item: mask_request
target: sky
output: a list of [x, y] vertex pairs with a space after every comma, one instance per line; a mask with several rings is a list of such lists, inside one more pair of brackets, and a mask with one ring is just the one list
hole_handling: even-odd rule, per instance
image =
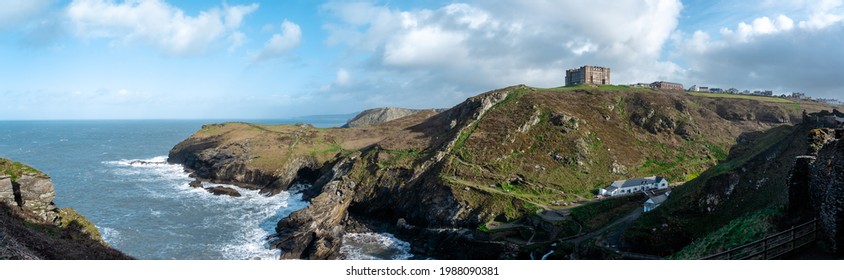
[[307, 1], [65, 0], [0, 0], [0, 120], [37, 119], [166, 119], [283, 118], [307, 115], [346, 114], [373, 107], [448, 108], [474, 95], [519, 83], [537, 87], [563, 86], [565, 69], [588, 65], [610, 66], [614, 85], [663, 80], [691, 85], [754, 90], [772, 90], [777, 94], [799, 91], [818, 98], [844, 98], [844, 7], [841, 0], [682, 1], [678, 0], [512, 1], [497, 0], [433, 1]]

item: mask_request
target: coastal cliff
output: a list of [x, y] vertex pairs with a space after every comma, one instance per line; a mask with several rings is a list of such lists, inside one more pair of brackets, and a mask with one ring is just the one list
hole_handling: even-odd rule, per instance
[[320, 259], [343, 258], [339, 251], [345, 232], [388, 231], [411, 242], [413, 253], [447, 259], [480, 259], [523, 258], [531, 247], [548, 245], [561, 238], [577, 234], [577, 226], [545, 215], [593, 199], [595, 189], [615, 180], [659, 174], [674, 182], [690, 181], [732, 154], [731, 148], [758, 139], [752, 136], [776, 127], [800, 122], [802, 110], [817, 111], [823, 106], [793, 101], [771, 102], [749, 99], [713, 98], [677, 93], [621, 87], [573, 87], [542, 89], [520, 85], [491, 91], [471, 98], [443, 112], [421, 111], [401, 118], [365, 127], [320, 129], [305, 125], [265, 125], [237, 123], [207, 125], [172, 149], [168, 161], [181, 164], [202, 179], [238, 184], [258, 189], [270, 195], [300, 183], [311, 186], [303, 190], [311, 205], [280, 220], [271, 247], [281, 249], [283, 258]]
[[0, 158], [0, 259], [129, 259], [130, 257], [107, 246], [94, 224], [71, 208], [57, 208], [53, 202], [56, 193], [49, 176], [27, 165]]

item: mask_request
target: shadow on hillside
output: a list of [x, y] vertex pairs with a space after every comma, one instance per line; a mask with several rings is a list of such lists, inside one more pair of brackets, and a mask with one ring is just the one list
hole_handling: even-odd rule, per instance
[[47, 224], [36, 224], [25, 221], [16, 214], [17, 210], [11, 208], [5, 204], [0, 203], [0, 240], [5, 248], [0, 248], [0, 259], [41, 259], [64, 260], [85, 260], [134, 259], [117, 250], [107, 247], [75, 229], [81, 228], [81, 225], [71, 223], [67, 229]]

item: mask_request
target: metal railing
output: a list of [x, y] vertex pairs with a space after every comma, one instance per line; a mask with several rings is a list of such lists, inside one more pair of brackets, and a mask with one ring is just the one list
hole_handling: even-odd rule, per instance
[[705, 260], [763, 260], [774, 259], [799, 248], [811, 243], [817, 239], [819, 229], [818, 218], [784, 231], [766, 237], [757, 241], [731, 249], [727, 251], [716, 254], [703, 258]]

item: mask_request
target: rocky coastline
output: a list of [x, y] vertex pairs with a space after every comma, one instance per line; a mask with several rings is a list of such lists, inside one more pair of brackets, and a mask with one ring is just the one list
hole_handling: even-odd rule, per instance
[[[539, 213], [581, 198], [580, 194], [554, 190], [546, 184], [558, 184], [545, 178], [552, 167], [564, 170], [566, 175], [581, 178], [616, 178], [641, 174], [633, 168], [648, 156], [624, 141], [598, 138], [595, 133], [609, 134], [607, 127], [641, 134], [639, 142], [656, 141], [682, 147], [688, 141], [700, 141], [706, 155], [715, 158], [706, 147], [725, 144], [748, 132], [760, 131], [799, 119], [799, 113], [787, 111], [788, 107], [762, 106], [755, 101], [717, 102], [658, 92], [651, 94], [575, 90], [563, 93], [520, 85], [492, 91], [473, 97], [445, 111], [421, 111], [392, 120], [353, 128], [317, 129], [308, 125], [274, 126], [240, 123], [204, 125], [197, 133], [178, 144], [170, 151], [168, 162], [181, 164], [196, 177], [205, 181], [234, 184], [259, 190], [270, 196], [299, 184], [311, 186], [300, 190], [310, 205], [280, 220], [271, 238], [271, 247], [282, 251], [281, 259], [339, 259], [343, 235], [348, 232], [385, 231], [411, 242], [412, 253], [440, 259], [512, 259], [526, 256], [532, 244], [550, 245], [561, 234], [560, 227], [535, 216]], [[500, 171], [493, 164], [534, 150], [545, 155], [526, 157], [517, 171]], [[566, 199], [558, 201], [537, 201], [510, 191], [517, 188]], [[751, 116], [734, 117], [723, 106], [754, 108]], [[515, 230], [490, 231], [485, 226], [492, 221], [511, 224]], [[576, 104], [567, 105], [556, 100], [560, 96], [576, 96]], [[713, 161], [702, 161], [696, 173], [717, 163]], [[514, 242], [506, 236], [523, 235], [526, 241]], [[615, 157], [614, 153], [632, 153], [636, 158]], [[469, 150], [488, 159], [480, 162]], [[573, 112], [573, 108], [590, 108], [583, 112]], [[543, 137], [549, 137], [559, 142], [541, 141]], [[664, 147], [656, 152], [669, 153]]]

